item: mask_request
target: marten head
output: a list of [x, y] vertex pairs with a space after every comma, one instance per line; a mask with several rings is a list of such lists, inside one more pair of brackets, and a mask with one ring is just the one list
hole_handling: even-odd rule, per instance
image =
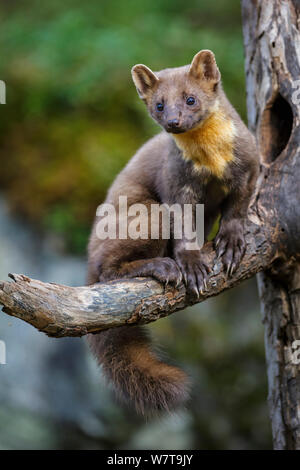
[[145, 102], [150, 113], [154, 120], [168, 132], [175, 134], [183, 133], [192, 130], [201, 124], [216, 108], [218, 102], [218, 98], [221, 76], [215, 60], [214, 54], [208, 50], [202, 50], [195, 55], [190, 65], [177, 68], [166, 69], [158, 72], [154, 72], [146, 66], [142, 64], [135, 65], [132, 69], [132, 76], [140, 98]]

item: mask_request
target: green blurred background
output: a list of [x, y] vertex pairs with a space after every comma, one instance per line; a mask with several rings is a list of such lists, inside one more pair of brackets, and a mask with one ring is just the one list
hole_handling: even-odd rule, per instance
[[[96, 207], [101, 203], [111, 182], [140, 145], [159, 130], [149, 117], [133, 86], [129, 70], [136, 63], [145, 63], [154, 70], [188, 63], [197, 51], [204, 48], [213, 50], [222, 74], [225, 91], [241, 115], [246, 120], [244, 68], [240, 7], [238, 0], [201, 1], [163, 0], [128, 0], [50, 1], [0, 1], [1, 30], [0, 39], [1, 52], [0, 77], [7, 84], [7, 104], [0, 107], [0, 189], [4, 203], [20, 230], [28, 230], [34, 246], [32, 260], [37, 258], [40, 240], [51, 240], [49, 249], [58, 253], [60, 261], [77, 259], [83, 271], [86, 243]], [[13, 403], [0, 403], [0, 412], [5, 418], [6, 427], [0, 430], [0, 447], [7, 448], [173, 448], [270, 448], [271, 442], [266, 400], [267, 390], [263, 338], [255, 279], [238, 288], [196, 307], [178, 313], [151, 326], [154, 335], [173, 358], [189, 371], [194, 380], [193, 399], [177, 417], [165, 417], [145, 423], [117, 405], [103, 384], [98, 390], [96, 367], [82, 363], [82, 367], [92, 367], [89, 377], [93, 391], [81, 400], [92, 400], [95, 411], [93, 425], [82, 426], [82, 421], [73, 419], [78, 410], [75, 405], [67, 421], [53, 408], [37, 420], [35, 406], [21, 408]], [[87, 354], [82, 340], [59, 340], [53, 343], [58, 350], [64, 341], [64, 355], [73, 354], [75, 348], [79, 356]], [[59, 281], [59, 275], [55, 270], [50, 272], [43, 270], [45, 280]], [[96, 410], [104, 398], [108, 401], [104, 415]], [[42, 347], [47, 348], [49, 339], [45, 337]], [[72, 279], [66, 275], [64, 281], [71, 283]]]

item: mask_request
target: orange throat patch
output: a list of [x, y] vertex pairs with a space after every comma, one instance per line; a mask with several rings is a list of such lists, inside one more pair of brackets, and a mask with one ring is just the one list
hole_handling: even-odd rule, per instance
[[196, 128], [181, 134], [172, 134], [178, 148], [182, 151], [184, 159], [193, 161], [195, 169], [199, 171], [204, 167], [217, 177], [221, 179], [228, 163], [234, 159], [233, 145], [236, 132], [235, 126], [232, 120], [227, 117], [223, 111], [220, 109], [211, 113], [207, 119]]

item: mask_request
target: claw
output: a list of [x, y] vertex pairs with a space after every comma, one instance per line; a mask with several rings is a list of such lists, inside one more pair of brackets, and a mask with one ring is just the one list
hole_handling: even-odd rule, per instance
[[200, 296], [200, 294], [197, 288], [198, 287], [193, 287], [192, 291], [196, 294], [197, 298], [201, 297]]
[[231, 264], [229, 263], [226, 270], [226, 280], [229, 276], [231, 266]]
[[205, 265], [205, 269], [207, 274], [210, 274], [212, 270], [211, 269], [209, 266]]
[[236, 264], [234, 263], [233, 263], [230, 270], [230, 275], [231, 277], [236, 268]]

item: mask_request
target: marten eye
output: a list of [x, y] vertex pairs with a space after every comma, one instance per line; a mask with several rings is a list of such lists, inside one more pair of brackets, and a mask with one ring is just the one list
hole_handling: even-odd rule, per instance
[[162, 110], [163, 112], [164, 107], [163, 103], [157, 103], [156, 106], [157, 111], [161, 112]]
[[186, 100], [186, 104], [190, 106], [195, 104], [195, 98], [190, 96], [190, 98], [189, 96]]

